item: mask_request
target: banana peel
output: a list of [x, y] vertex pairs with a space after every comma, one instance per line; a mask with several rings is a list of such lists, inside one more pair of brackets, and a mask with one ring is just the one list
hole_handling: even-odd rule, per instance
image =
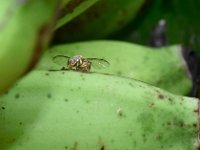
[[46, 149], [51, 150], [68, 149], [73, 150], [116, 150], [114, 149], [155, 150], [159, 149], [166, 150], [195, 150], [198, 146], [199, 118], [198, 114], [199, 108], [199, 103], [198, 99], [174, 95], [170, 93], [139, 81], [128, 78], [119, 77], [114, 75], [107, 75], [96, 73], [83, 73], [71, 71], [50, 71], [38, 70], [31, 73], [20, 81], [7, 93], [0, 98], [0, 150], [31, 150], [33, 149], [42, 150]]
[[182, 49], [180, 45], [176, 45], [162, 48], [151, 48], [131, 43], [126, 42], [102, 40], [96, 40], [98, 41], [80, 42], [70, 44], [66, 44], [55, 46], [46, 51], [42, 59], [36, 69], [43, 70], [48, 70], [55, 69], [59, 70], [61, 67], [56, 64], [52, 61], [52, 57], [59, 54], [68, 56], [81, 55], [84, 57], [92, 58], [90, 57], [102, 58], [106, 60], [110, 63], [109, 67], [102, 69], [92, 67], [91, 71], [94, 72], [113, 74], [115, 75], [132, 78], [146, 82], [155, 86], [169, 91], [176, 94], [182, 95], [186, 95], [190, 92], [192, 85], [192, 81], [189, 74], [187, 70], [187, 66], [184, 59], [182, 55]]

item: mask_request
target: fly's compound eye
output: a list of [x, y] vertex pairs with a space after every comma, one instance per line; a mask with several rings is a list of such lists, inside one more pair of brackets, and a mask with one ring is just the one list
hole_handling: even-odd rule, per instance
[[68, 64], [74, 66], [76, 63], [76, 59], [69, 59]]

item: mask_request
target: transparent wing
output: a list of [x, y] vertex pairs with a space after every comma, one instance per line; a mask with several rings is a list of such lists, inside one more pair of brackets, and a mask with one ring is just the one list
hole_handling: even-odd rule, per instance
[[91, 63], [94, 68], [99, 69], [107, 68], [110, 64], [109, 62], [104, 59], [94, 58], [87, 58]]
[[61, 55], [57, 55], [52, 58], [53, 62], [63, 67], [67, 67], [67, 64], [70, 57], [69, 56]]

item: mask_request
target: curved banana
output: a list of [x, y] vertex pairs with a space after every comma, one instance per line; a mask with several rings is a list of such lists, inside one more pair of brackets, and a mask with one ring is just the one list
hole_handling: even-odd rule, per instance
[[56, 7], [58, 6], [59, 1], [54, 0], [50, 0], [47, 4], [45, 0], [36, 0], [32, 1], [24, 0], [23, 1], [15, 0], [10, 1], [2, 0], [0, 7], [0, 43], [1, 47], [0, 54], [0, 69], [1, 67], [0, 76], [0, 94], [6, 91], [8, 87], [12, 85], [16, 80], [31, 69], [37, 61], [44, 47], [48, 41], [50, 37], [51, 33], [51, 24], [53, 20], [51, 20], [55, 14]]
[[[95, 0], [90, 0], [80, 5], [73, 5], [74, 11], [66, 13], [64, 17], [59, 20], [58, 23], [56, 21], [61, 8], [62, 8], [66, 5], [67, 9], [70, 7], [72, 2], [68, 0], [49, 0], [48, 2], [45, 0], [2, 0], [0, 7], [0, 43], [1, 47], [0, 54], [0, 95], [4, 92], [19, 78], [25, 74], [34, 67], [42, 53], [48, 42], [51, 37], [52, 32], [55, 24], [60, 25], [69, 21], [89, 7], [91, 5], [97, 1]], [[78, 10], [74, 9], [78, 6]]]
[[96, 3], [86, 11], [80, 15], [68, 24], [65, 25], [58, 29], [56, 32], [54, 39], [55, 42], [59, 42], [74, 41], [87, 40], [101, 38], [107, 37], [112, 34], [115, 33], [121, 29], [129, 23], [137, 14], [137, 13], [145, 2], [145, 0], [118, 0], [117, 2], [114, 0], [100, 0]]
[[166, 150], [193, 150], [197, 147], [198, 129], [198, 99], [179, 96], [174, 95], [155, 87], [132, 79], [94, 73], [82, 73], [70, 71], [34, 71], [19, 82], [6, 94], [0, 98], [0, 150], [45, 150], [43, 149], [53, 150], [67, 149], [96, 150], [132, 149], [137, 150], [155, 150], [159, 149]]
[[182, 56], [182, 50], [180, 45], [178, 45], [162, 48], [151, 48], [130, 43], [117, 41], [111, 41], [101, 40], [99, 41], [95, 41], [81, 42], [69, 44], [66, 44], [55, 46], [45, 53], [45, 54], [37, 68], [42, 70], [55, 69], [60, 69], [61, 67], [56, 64], [52, 61], [52, 57], [59, 54], [71, 56], [76, 55], [81, 55], [85, 57], [91, 57], [102, 58], [106, 60], [110, 63], [109, 67], [104, 69], [92, 68], [92, 72], [97, 72], [106, 73], [133, 78], [149, 83], [153, 85], [167, 90], [173, 93], [177, 94], [184, 95], [188, 94], [192, 86], [192, 82], [188, 73], [187, 68], [185, 61]]

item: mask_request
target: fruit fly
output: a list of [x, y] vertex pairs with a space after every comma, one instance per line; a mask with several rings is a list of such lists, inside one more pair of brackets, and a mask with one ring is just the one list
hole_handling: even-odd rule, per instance
[[99, 69], [108, 67], [109, 66], [109, 62], [103, 59], [97, 58], [85, 58], [80, 55], [73, 56], [71, 57], [63, 55], [57, 55], [53, 57], [53, 61], [57, 64], [65, 68], [67, 67], [67, 69], [72, 70], [84, 72], [89, 72], [91, 68], [91, 66], [95, 68], [99, 68]]

